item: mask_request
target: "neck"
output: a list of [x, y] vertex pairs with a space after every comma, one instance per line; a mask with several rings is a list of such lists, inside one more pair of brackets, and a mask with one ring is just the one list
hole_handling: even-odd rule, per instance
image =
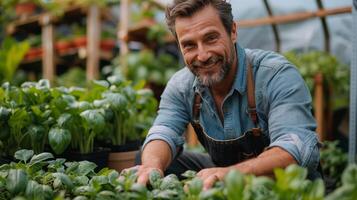
[[227, 76], [219, 83], [215, 85], [210, 87], [210, 89], [214, 96], [219, 95], [217, 96], [225, 97], [228, 93], [232, 87], [235, 80], [237, 69], [237, 58], [235, 55], [235, 57], [230, 70], [227, 74]]

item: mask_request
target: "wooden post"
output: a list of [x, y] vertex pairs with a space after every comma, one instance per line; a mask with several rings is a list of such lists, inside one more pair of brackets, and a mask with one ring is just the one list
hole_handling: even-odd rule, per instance
[[120, 6], [120, 23], [119, 27], [118, 36], [120, 43], [120, 55], [124, 55], [128, 54], [129, 50], [127, 42], [128, 42], [128, 36], [129, 24], [129, 20], [130, 0], [122, 0]]
[[100, 10], [98, 6], [96, 5], [92, 5], [89, 9], [87, 21], [87, 32], [88, 30], [87, 39], [88, 43], [87, 48], [88, 57], [87, 58], [87, 66], [86, 73], [87, 81], [99, 78], [99, 66], [100, 44], [100, 34], [101, 30], [100, 23]]
[[47, 13], [42, 16], [41, 20], [42, 30], [42, 43], [43, 53], [42, 66], [43, 78], [47, 79], [53, 82], [55, 77], [56, 71], [56, 69], [54, 61], [54, 28], [51, 22], [51, 15]]
[[324, 131], [324, 101], [323, 82], [323, 75], [320, 73], [319, 73], [315, 75], [315, 80], [314, 78], [315, 83], [314, 92], [314, 103], [315, 113], [314, 113], [317, 125], [317, 127], [316, 131], [318, 135], [320, 141], [324, 141], [325, 137]]

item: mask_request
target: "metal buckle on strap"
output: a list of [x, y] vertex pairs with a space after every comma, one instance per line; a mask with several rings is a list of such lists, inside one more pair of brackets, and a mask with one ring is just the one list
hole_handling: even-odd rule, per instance
[[251, 130], [253, 135], [256, 137], [260, 136], [262, 131], [261, 132], [261, 128], [252, 128]]
[[246, 112], [253, 121], [255, 124], [257, 121], [257, 115], [256, 108], [248, 108], [247, 107]]
[[248, 107], [246, 110], [246, 113], [250, 115], [250, 114], [255, 113], [256, 113], [256, 108], [252, 108]]

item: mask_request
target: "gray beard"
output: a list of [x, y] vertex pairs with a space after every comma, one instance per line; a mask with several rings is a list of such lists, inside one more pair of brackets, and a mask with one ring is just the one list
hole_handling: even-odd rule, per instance
[[216, 73], [212, 75], [203, 75], [195, 74], [197, 77], [199, 82], [202, 86], [209, 87], [213, 86], [222, 81], [227, 75], [231, 68], [231, 63], [229, 62], [225, 62], [222, 66], [219, 72]]

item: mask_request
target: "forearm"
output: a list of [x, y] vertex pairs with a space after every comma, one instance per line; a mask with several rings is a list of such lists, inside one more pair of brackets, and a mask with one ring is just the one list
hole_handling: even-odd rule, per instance
[[148, 143], [147, 143], [143, 151], [141, 159], [142, 161], [142, 165], [154, 168], [157, 168], [163, 171], [167, 168], [171, 161], [171, 150], [169, 146], [165, 141], [161, 140], [154, 140]]
[[284, 168], [288, 166], [288, 165], [295, 164], [297, 163], [293, 156], [283, 149], [279, 147], [274, 147], [270, 149], [266, 151], [265, 151], [257, 157], [243, 162], [235, 165], [231, 166], [232, 169], [237, 169], [243, 173], [256, 174], [254, 175], [261, 176], [259, 175], [272, 176], [273, 174], [273, 170], [276, 168]]

